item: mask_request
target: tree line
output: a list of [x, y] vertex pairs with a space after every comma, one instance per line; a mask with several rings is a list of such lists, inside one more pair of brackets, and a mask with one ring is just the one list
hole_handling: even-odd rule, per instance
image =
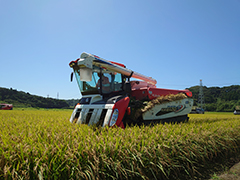
[[[74, 107], [79, 100], [75, 99], [67, 100], [62, 100], [51, 98], [45, 98], [40, 96], [32, 95], [28, 92], [18, 91], [15, 89], [10, 88], [10, 89], [0, 87], [0, 103], [9, 103], [14, 105], [14, 107], [23, 107], [46, 108], [67, 108]], [[233, 86], [219, 87], [209, 87], [203, 86], [203, 90], [205, 105], [205, 109], [206, 111], [229, 112], [233, 112], [236, 106], [240, 106], [240, 85], [231, 85]], [[194, 101], [194, 106], [199, 106], [198, 102], [199, 90], [199, 86], [192, 86], [194, 87], [187, 88], [192, 92]]]
[[24, 107], [43, 108], [68, 108], [69, 106], [69, 105], [65, 100], [61, 100], [52, 98], [45, 98], [40, 96], [32, 95], [31, 94], [27, 92], [27, 93], [22, 91], [18, 91], [15, 89], [9, 88], [11, 89], [4, 88], [0, 88], [0, 103], [6, 103], [13, 104], [14, 107]]
[[[231, 112], [235, 110], [236, 106], [240, 106], [240, 86], [238, 85], [231, 85], [233, 86], [219, 87], [209, 87], [203, 86], [203, 92], [205, 104], [205, 110], [208, 111], [227, 112]], [[188, 89], [192, 92], [194, 101], [194, 106], [199, 106], [198, 102], [199, 92], [199, 86], [195, 86], [191, 87], [186, 89]]]

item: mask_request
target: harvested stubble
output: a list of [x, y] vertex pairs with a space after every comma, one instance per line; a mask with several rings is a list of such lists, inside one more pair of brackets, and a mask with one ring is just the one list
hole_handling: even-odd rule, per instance
[[191, 115], [189, 123], [179, 124], [160, 124], [153, 127], [129, 127], [124, 130], [117, 128], [93, 129], [85, 125], [70, 124], [68, 120], [71, 113], [70, 111], [14, 111], [0, 111], [0, 124], [1, 128], [0, 141], [0, 178], [7, 179], [113, 179], [181, 179], [201, 177], [202, 170], [209, 168], [209, 164], [214, 163], [216, 159], [224, 158], [229, 155], [239, 152], [240, 138], [240, 117], [228, 114], [226, 115], [209, 114], [200, 115]]

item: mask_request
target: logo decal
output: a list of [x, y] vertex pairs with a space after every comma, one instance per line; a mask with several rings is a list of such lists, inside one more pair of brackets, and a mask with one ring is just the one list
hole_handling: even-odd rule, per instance
[[164, 112], [175, 112], [176, 113], [181, 111], [186, 108], [184, 107], [186, 106], [180, 105], [176, 106], [169, 106], [166, 108], [162, 108], [161, 111]]
[[165, 108], [163, 108], [155, 115], [158, 116], [169, 113], [173, 112], [176, 113], [180, 112], [185, 109], [185, 105], [180, 105], [176, 106], [168, 106]]

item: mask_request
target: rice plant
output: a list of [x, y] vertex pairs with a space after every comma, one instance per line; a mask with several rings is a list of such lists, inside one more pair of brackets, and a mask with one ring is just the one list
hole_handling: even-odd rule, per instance
[[71, 114], [71, 110], [13, 110], [11, 111], [0, 111], [0, 179], [187, 179], [185, 178], [194, 179], [205, 176], [204, 172], [218, 162], [219, 159], [225, 159], [235, 154], [239, 153], [240, 141], [240, 116], [235, 116], [229, 113], [207, 113], [203, 115], [190, 114], [190, 119], [188, 123], [172, 124], [159, 124], [154, 126], [128, 127], [124, 130], [119, 128], [105, 128], [101, 129], [90, 127], [86, 125], [77, 125], [69, 122], [69, 118]]

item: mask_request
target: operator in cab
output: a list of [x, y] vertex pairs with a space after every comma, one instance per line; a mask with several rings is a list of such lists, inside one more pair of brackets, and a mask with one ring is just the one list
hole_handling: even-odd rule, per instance
[[[107, 93], [110, 92], [110, 83], [108, 77], [104, 76], [103, 72], [102, 75], [102, 91], [103, 93]], [[101, 75], [99, 72], [98, 75], [99, 79], [96, 85], [97, 89], [98, 88], [100, 87], [100, 83]]]

